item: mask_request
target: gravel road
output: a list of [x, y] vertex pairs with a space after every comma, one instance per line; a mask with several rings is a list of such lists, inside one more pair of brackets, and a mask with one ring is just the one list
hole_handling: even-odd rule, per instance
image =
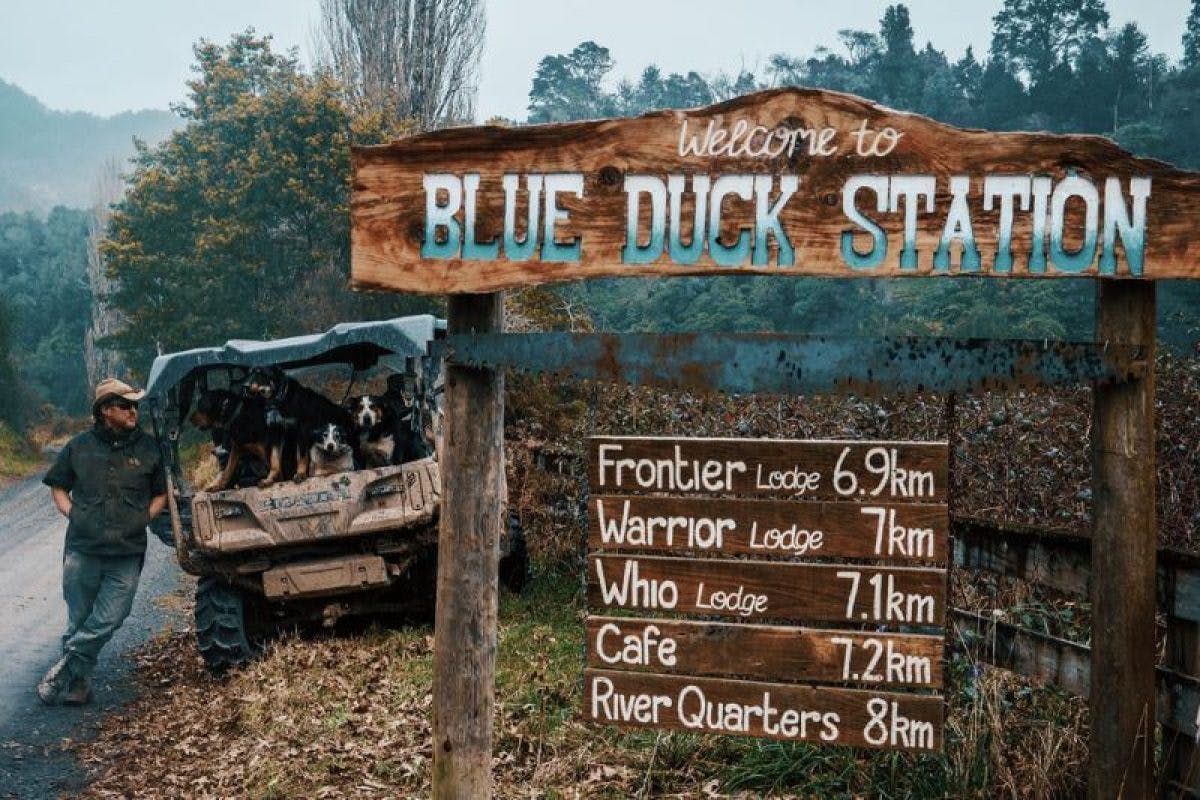
[[102, 715], [128, 702], [135, 695], [129, 652], [165, 627], [187, 627], [177, 610], [181, 575], [171, 551], [151, 535], [144, 569], [132, 614], [102, 654], [95, 677], [93, 704], [85, 708], [43, 707], [36, 698], [34, 688], [43, 671], [59, 656], [66, 612], [61, 593], [61, 561], [66, 522], [54, 508], [40, 474], [0, 490], [0, 798], [54, 798], [80, 788], [84, 774], [63, 744], [91, 736]]

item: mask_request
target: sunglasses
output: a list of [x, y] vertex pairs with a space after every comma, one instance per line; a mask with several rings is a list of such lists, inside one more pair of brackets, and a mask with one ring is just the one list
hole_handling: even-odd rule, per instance
[[108, 407], [116, 408], [125, 411], [132, 410], [136, 410], [138, 407], [135, 402], [124, 400], [119, 400], [108, 404]]

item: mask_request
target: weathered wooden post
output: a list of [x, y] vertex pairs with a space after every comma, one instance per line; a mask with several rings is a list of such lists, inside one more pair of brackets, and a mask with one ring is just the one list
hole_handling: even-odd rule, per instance
[[[466, 367], [449, 363], [446, 370], [444, 407], [445, 425], [440, 467], [442, 486], [434, 644], [432, 797], [440, 799], [473, 800], [492, 796], [491, 761], [497, 639], [497, 598], [499, 543], [504, 503], [503, 376], [497, 369]], [[502, 329], [502, 293], [454, 295], [448, 299], [448, 333], [492, 333]]]
[[1154, 404], [1155, 284], [1150, 281], [1098, 280], [1096, 341], [1146, 347], [1146, 370], [1138, 378], [1094, 389], [1092, 448], [1093, 526], [1091, 554], [1093, 638], [1090, 699], [1092, 736], [1089, 793], [1091, 798], [1145, 798], [1153, 795], [1155, 712], [1155, 581], [1157, 534], [1155, 501], [1156, 475]]

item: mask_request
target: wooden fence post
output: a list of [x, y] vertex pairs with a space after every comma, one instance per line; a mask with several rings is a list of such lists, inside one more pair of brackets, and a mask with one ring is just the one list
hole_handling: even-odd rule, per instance
[[[1200, 798], [1200, 747], [1191, 732], [1179, 730], [1164, 725], [1163, 736], [1164, 761], [1162, 771], [1160, 796], [1171, 798]], [[1176, 617], [1173, 607], [1168, 609], [1166, 667], [1183, 674], [1194, 676], [1200, 673], [1200, 626], [1195, 621]]]
[[1092, 448], [1093, 529], [1091, 553], [1093, 638], [1090, 701], [1092, 731], [1089, 798], [1145, 798], [1153, 795], [1155, 725], [1155, 578], [1157, 538], [1155, 499], [1156, 482], [1154, 412], [1155, 283], [1102, 279], [1097, 282], [1096, 341], [1146, 346], [1148, 363], [1142, 377], [1094, 389]]
[[[496, 369], [446, 365], [444, 434], [440, 468], [442, 486], [434, 644], [432, 797], [442, 800], [473, 800], [492, 797], [491, 764], [497, 630], [498, 560], [505, 486], [503, 431], [503, 376]], [[448, 330], [450, 334], [499, 332], [502, 328], [502, 293], [449, 296], [448, 303]]]

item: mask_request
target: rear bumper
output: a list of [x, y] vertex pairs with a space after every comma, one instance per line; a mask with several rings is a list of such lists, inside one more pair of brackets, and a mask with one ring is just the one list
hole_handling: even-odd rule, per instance
[[264, 593], [268, 598], [279, 600], [326, 596], [386, 586], [390, 583], [386, 563], [382, 557], [368, 556], [349, 556], [318, 561], [290, 564], [267, 570], [262, 576]]

